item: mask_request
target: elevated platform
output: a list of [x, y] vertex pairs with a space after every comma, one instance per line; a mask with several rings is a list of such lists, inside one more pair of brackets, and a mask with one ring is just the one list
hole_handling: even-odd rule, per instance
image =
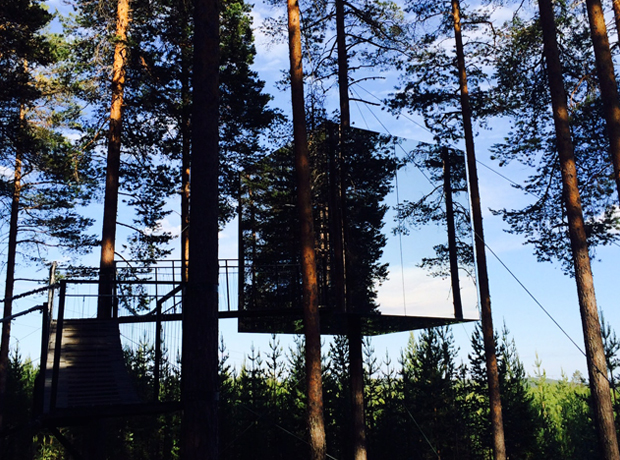
[[[343, 335], [347, 333], [347, 322], [352, 318], [359, 319], [363, 336], [373, 336], [429, 328], [465, 322], [475, 321], [478, 319], [459, 319], [452, 317], [430, 317], [420, 316], [386, 315], [378, 313], [357, 314], [353, 313], [343, 314], [331, 308], [322, 308], [320, 311], [321, 335]], [[303, 312], [301, 308], [287, 308], [285, 309], [261, 310], [242, 310], [235, 313], [239, 320], [238, 325], [239, 332], [258, 333], [293, 334], [303, 334]], [[220, 317], [232, 317], [226, 312], [220, 312]]]
[[[150, 333], [150, 339], [155, 346], [154, 388], [158, 389], [163, 352], [175, 357], [182, 353], [178, 339], [182, 320], [183, 286], [176, 274], [173, 266], [168, 277], [167, 267], [145, 270], [131, 280], [119, 279], [115, 290], [113, 319], [96, 319], [98, 279], [64, 279], [48, 287], [49, 300], [40, 307], [43, 311], [43, 340], [41, 360], [44, 368], [37, 392], [37, 413], [40, 421], [50, 426], [60, 426], [78, 423], [87, 419], [166, 412], [181, 409], [179, 400], [165, 400], [158, 390], [145, 401], [140, 399], [125, 363], [123, 344], [127, 345], [127, 332], [135, 322]], [[243, 301], [243, 295], [251, 292], [241, 281], [248, 278], [240, 275], [241, 270], [236, 260], [225, 260], [220, 262], [219, 318], [237, 318], [239, 332], [258, 333], [303, 334], [303, 314], [297, 283], [290, 283], [287, 289], [277, 283], [272, 294], [261, 303]], [[460, 319], [453, 316], [423, 316], [382, 314], [378, 312], [358, 313], [343, 313], [327, 303], [320, 308], [322, 335], [347, 335], [350, 321], [359, 322], [362, 335], [371, 336], [447, 325], [478, 320], [470, 318]], [[174, 330], [175, 344], [166, 344], [164, 330]], [[45, 287], [32, 292], [44, 295]]]

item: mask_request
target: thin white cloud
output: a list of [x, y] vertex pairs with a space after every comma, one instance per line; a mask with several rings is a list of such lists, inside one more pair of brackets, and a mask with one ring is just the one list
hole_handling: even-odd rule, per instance
[[167, 219], [169, 218], [165, 218], [159, 222], [160, 226], [160, 230], [163, 232], [168, 232], [174, 236], [175, 237], [179, 237], [181, 233], [181, 225], [172, 223]]
[[14, 172], [15, 171], [11, 168], [0, 166], [0, 175], [6, 178], [13, 178]]
[[[387, 314], [417, 316], [449, 317], [455, 315], [452, 300], [451, 284], [449, 279], [443, 279], [430, 276], [425, 269], [415, 267], [405, 267], [401, 273], [401, 267], [391, 267], [391, 277], [378, 288], [378, 302], [382, 313]], [[465, 317], [472, 318], [478, 318], [477, 306], [477, 291], [472, 281], [462, 275], [461, 280], [461, 294]]]

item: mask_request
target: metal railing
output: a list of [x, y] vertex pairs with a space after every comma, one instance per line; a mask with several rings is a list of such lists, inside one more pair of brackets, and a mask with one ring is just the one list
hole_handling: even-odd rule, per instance
[[[159, 401], [160, 384], [164, 342], [162, 334], [162, 323], [172, 321], [181, 321], [184, 284], [181, 280], [181, 261], [166, 261], [149, 267], [140, 267], [126, 262], [117, 264], [116, 271], [117, 275], [114, 285], [112, 303], [113, 307], [112, 316], [121, 325], [140, 323], [154, 323], [154, 359], [153, 376], [155, 401]], [[35, 291], [49, 290], [48, 303], [33, 308], [42, 310], [41, 372], [44, 380], [47, 373], [48, 358], [53, 321], [55, 325], [55, 342], [52, 363], [49, 399], [49, 411], [56, 409], [61, 357], [62, 334], [65, 320], [72, 319], [96, 318], [99, 299], [97, 270], [83, 267], [77, 269], [61, 271], [64, 276], [81, 275], [81, 279], [64, 278], [55, 284]], [[220, 259], [219, 299], [220, 310], [230, 312], [238, 309], [238, 264], [236, 260], [228, 259]], [[46, 396], [42, 393], [38, 399], [38, 409], [42, 412]], [[40, 385], [43, 391], [45, 385]]]

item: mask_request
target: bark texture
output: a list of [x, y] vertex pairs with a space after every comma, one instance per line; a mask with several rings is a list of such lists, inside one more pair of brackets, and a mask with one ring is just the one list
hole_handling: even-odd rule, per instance
[[191, 177], [191, 223], [189, 234], [191, 242], [189, 258], [189, 277], [184, 298], [183, 323], [182, 403], [183, 409], [181, 440], [181, 455], [184, 460], [217, 460], [219, 452], [218, 439], [218, 395], [219, 389], [218, 366], [218, 176], [219, 64], [219, 8], [217, 0], [194, 0], [194, 38]]
[[[19, 211], [21, 191], [22, 163], [22, 153], [18, 146], [16, 154], [10, 219], [6, 273], [3, 316], [5, 318], [12, 315], [12, 299], [14, 292], [14, 277], [15, 269]], [[2, 329], [0, 345], [0, 429], [3, 429], [4, 417], [4, 410], [6, 398], [7, 383], [9, 360], [11, 321], [6, 321], [2, 323]], [[23, 128], [25, 117], [25, 110], [22, 103], [19, 116], [20, 122]]]
[[446, 216], [448, 235], [449, 263], [450, 267], [451, 285], [453, 296], [453, 301], [455, 316], [458, 319], [463, 319], [463, 313], [460, 289], [460, 283], [458, 271], [458, 261], [457, 252], [456, 233], [451, 182], [451, 165], [448, 148], [444, 148], [442, 154], [444, 188], [444, 192], [446, 207]]
[[612, 0], [612, 4], [614, 15], [614, 21], [616, 29], [617, 34], [620, 35], [620, 0]]
[[[620, 102], [618, 96], [618, 90], [604, 15], [600, 0], [585, 0], [589, 19], [591, 36], [593, 43], [598, 77], [605, 115], [606, 124], [610, 145], [610, 154], [614, 170], [614, 176], [620, 200]], [[617, 2], [613, 1], [615, 15], [619, 14]]]
[[361, 326], [359, 317], [350, 314], [348, 324], [348, 331], [350, 371], [352, 426], [352, 458], [355, 460], [367, 460], [366, 428], [365, 414], [364, 391], [363, 352], [363, 340], [361, 330]]
[[112, 317], [113, 303], [114, 263], [117, 211], [118, 205], [119, 174], [121, 150], [122, 112], [125, 78], [125, 71], [127, 55], [127, 34], [130, 18], [130, 0], [118, 0], [117, 7], [116, 42], [113, 61], [112, 90], [112, 100], [110, 112], [110, 120], [106, 172], [106, 185], [105, 190], [100, 265], [100, 279], [97, 317], [102, 318], [108, 318]]
[[347, 335], [349, 346], [350, 387], [351, 391], [351, 451], [353, 460], [367, 460], [366, 427], [364, 401], [364, 390], [362, 344], [361, 326], [359, 317], [354, 316], [353, 306], [350, 301], [351, 293], [347, 283], [347, 254], [347, 239], [346, 202], [347, 197], [345, 163], [347, 139], [350, 126], [350, 106], [348, 73], [349, 72], [345, 20], [345, 0], [336, 0], [336, 18], [338, 65], [339, 102], [340, 106], [340, 144], [337, 154], [338, 190], [337, 205], [334, 210], [338, 224], [333, 240], [336, 265], [336, 276], [342, 279], [337, 279], [338, 297], [343, 304], [339, 307], [349, 314]]
[[473, 135], [472, 120], [472, 114], [468, 90], [461, 27], [460, 4], [458, 0], [452, 0], [452, 11], [455, 35], [457, 60], [462, 112], [466, 149], [467, 167], [474, 234], [474, 241], [480, 301], [482, 328], [484, 343], [490, 403], [490, 414], [492, 427], [494, 456], [495, 460], [506, 460], [506, 452], [499, 381], [491, 306], [481, 208]]
[[[181, 188], [181, 251], [182, 281], [187, 282], [189, 278], [189, 234], [190, 218], [189, 214], [190, 210], [190, 186], [191, 146], [191, 120], [190, 65], [189, 47], [184, 45], [189, 39], [185, 34], [186, 28], [183, 28], [181, 71], [181, 94], [182, 98], [181, 121], [180, 127], [182, 140], [182, 162], [181, 179], [182, 183]], [[188, 18], [187, 8], [185, 0], [181, 0], [180, 3], [183, 16]]]
[[288, 19], [291, 89], [292, 98], [295, 162], [297, 184], [297, 201], [301, 227], [300, 241], [301, 245], [301, 254], [304, 330], [306, 342], [306, 371], [308, 398], [308, 428], [311, 460], [324, 460], [326, 455], [326, 443], [323, 410], [320, 329], [318, 306], [318, 292], [315, 249], [315, 240], [312, 211], [310, 167], [305, 116], [299, 4], [297, 0], [288, 0]]
[[595, 418], [601, 453], [605, 460], [619, 460], [619, 453], [609, 383], [607, 379], [607, 370], [597, 307], [584, 221], [579, 193], [574, 152], [570, 129], [566, 94], [564, 88], [561, 63], [559, 56], [552, 4], [550, 0], [539, 0], [541, 24], [543, 31], [544, 53], [547, 66], [553, 113], [563, 185], [563, 195], [569, 226], [569, 232], [583, 329], [591, 391], [594, 404]]

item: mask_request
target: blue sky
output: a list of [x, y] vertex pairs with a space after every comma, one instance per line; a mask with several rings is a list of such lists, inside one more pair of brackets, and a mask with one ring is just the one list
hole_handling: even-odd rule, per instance
[[[486, 243], [562, 327], [573, 340], [583, 348], [583, 337], [574, 280], [565, 275], [556, 264], [537, 262], [530, 246], [524, 246], [522, 237], [505, 233], [506, 226], [500, 218], [491, 214], [488, 209], [516, 208], [527, 202], [528, 198], [513, 188], [509, 182], [480, 164], [478, 170]], [[570, 377], [577, 370], [587, 375], [585, 358], [491, 253], [487, 250], [487, 255], [494, 324], [498, 330], [505, 324], [514, 339], [527, 372], [533, 373], [537, 355], [550, 378], [560, 378], [563, 373]], [[604, 312], [606, 320], [616, 330], [620, 325], [620, 316], [615, 288], [620, 249], [617, 245], [599, 249], [593, 267], [598, 304]], [[386, 112], [353, 102], [351, 109], [352, 123], [356, 126], [417, 140], [429, 140], [429, 134], [419, 126], [420, 119], [396, 119]], [[518, 183], [529, 173], [524, 167], [515, 164], [501, 169], [489, 159], [488, 147], [503, 139], [508, 123], [495, 119], [490, 130], [479, 130], [476, 139], [477, 160]], [[402, 304], [402, 290], [399, 246], [396, 238], [390, 238], [384, 257], [390, 265], [390, 280], [379, 289], [379, 303], [387, 310], [396, 303]], [[286, 68], [288, 61], [286, 45], [269, 45], [260, 32], [257, 36], [258, 53], [256, 66], [262, 78], [271, 84], [281, 76], [272, 69]], [[358, 93], [374, 101], [374, 97], [383, 99], [393, 92], [398, 77], [393, 73], [382, 73], [383, 80], [374, 81]], [[409, 333], [399, 333], [372, 339], [379, 357], [383, 355], [386, 348], [394, 359], [407, 342]], [[456, 343], [461, 348], [461, 356], [466, 360], [473, 323], [453, 326]], [[416, 233], [404, 238], [404, 272], [410, 274], [414, 272], [417, 254], [407, 253], [407, 238], [416, 239]], [[258, 4], [255, 13], [255, 25], [274, 11], [271, 7]], [[273, 89], [278, 106], [285, 109], [290, 102], [288, 94]], [[498, 22], [507, 19], [511, 13], [506, 9], [500, 9], [494, 16]], [[401, 180], [400, 200], [413, 199], [407, 195], [406, 181]], [[386, 230], [393, 226], [393, 222], [386, 222]], [[387, 200], [395, 203], [393, 193]], [[408, 278], [404, 283], [410, 288]], [[375, 96], [367, 96], [366, 92], [370, 92]]]
[[[485, 237], [488, 245], [576, 342], [583, 348], [581, 324], [574, 280], [563, 274], [558, 265], [536, 262], [530, 247], [524, 246], [519, 236], [507, 234], [501, 218], [491, 214], [488, 209], [518, 207], [528, 200], [507, 181], [485, 167], [478, 167], [484, 221]], [[491, 253], [487, 252], [494, 325], [500, 329], [504, 323], [510, 331], [528, 373], [533, 373], [537, 355], [550, 378], [560, 378], [563, 373], [570, 377], [575, 370], [587, 375], [585, 358], [497, 260]], [[419, 257], [419, 235], [413, 234], [403, 238], [403, 268], [400, 262], [400, 246], [397, 238], [390, 238], [383, 257], [390, 265], [390, 278], [379, 290], [379, 302], [385, 312], [404, 313], [401, 280], [404, 273], [407, 296], [407, 314], [429, 314], [413, 300], [432, 294], [440, 311], [449, 314], [445, 307], [445, 286], [422, 285], [415, 265]], [[599, 249], [593, 268], [598, 303], [612, 327], [620, 332], [620, 311], [616, 292], [618, 263], [620, 252], [618, 245]], [[271, 43], [257, 30], [257, 55], [255, 68], [267, 83], [266, 90], [274, 96], [273, 104], [288, 114], [290, 101], [289, 92], [281, 92], [273, 86], [288, 65], [287, 45]], [[354, 104], [351, 109], [352, 119], [355, 126], [417, 140], [429, 140], [429, 135], [415, 123], [403, 118], [397, 120], [386, 112]], [[268, 349], [269, 335], [236, 333], [236, 320], [222, 320], [220, 326], [231, 360], [239, 366], [252, 345], [264, 351]], [[489, 159], [488, 148], [503, 137], [507, 124], [497, 121], [491, 130], [481, 130], [475, 141], [479, 161], [519, 183], [527, 174], [527, 170], [515, 165], [501, 169]], [[38, 354], [38, 331], [41, 316], [35, 314], [26, 319], [14, 321], [13, 336], [20, 344], [22, 353], [35, 358]], [[409, 332], [372, 338], [379, 359], [388, 351], [394, 363], [409, 338]], [[234, 223], [224, 229], [220, 237], [220, 258], [236, 258], [236, 229]], [[463, 360], [469, 351], [469, 340], [474, 327], [473, 322], [452, 327]], [[384, 79], [367, 86], [366, 90], [381, 99], [393, 91], [397, 75], [384, 73]], [[408, 193], [414, 194], [413, 180], [409, 180], [400, 177], [400, 200], [413, 199]], [[274, 10], [259, 3], [254, 11], [255, 27]], [[174, 214], [162, 223], [168, 230], [179, 232], [178, 216]], [[32, 274], [29, 268], [17, 275], [23, 278], [44, 277], [43, 273]], [[470, 304], [465, 316], [476, 316], [475, 306]], [[31, 284], [19, 283], [16, 292], [30, 288]], [[22, 302], [14, 308], [18, 311], [32, 305]], [[291, 343], [289, 337], [280, 337], [284, 347]], [[396, 201], [393, 193], [386, 201], [393, 205]], [[395, 223], [388, 221], [385, 228], [387, 233]], [[89, 257], [90, 263], [97, 264], [97, 257]], [[53, 0], [48, 3], [53, 7], [61, 2]]]

